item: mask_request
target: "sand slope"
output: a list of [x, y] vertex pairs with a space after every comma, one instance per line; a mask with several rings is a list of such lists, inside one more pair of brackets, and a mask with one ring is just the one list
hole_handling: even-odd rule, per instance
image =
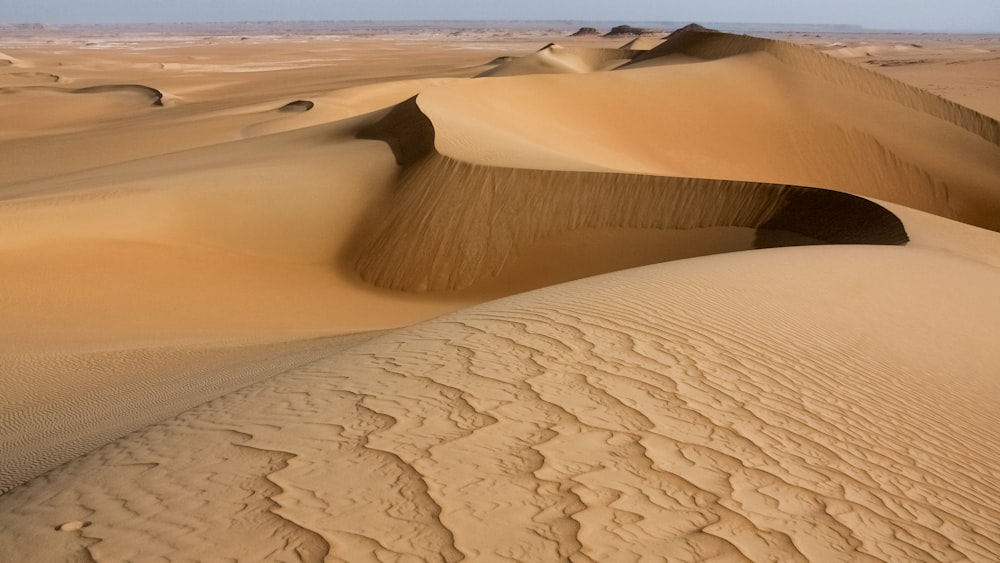
[[[421, 110], [418, 96], [394, 108], [380, 121], [360, 131], [361, 137], [386, 140], [404, 167], [394, 193], [356, 252], [358, 272], [364, 280], [381, 287], [414, 291], [462, 289], [499, 275], [509, 262], [535, 242], [564, 232], [645, 229], [654, 237], [665, 231], [715, 228], [754, 229], [756, 247], [801, 244], [903, 244], [909, 241], [901, 222], [888, 211], [867, 200], [839, 192], [785, 185], [617, 174], [584, 173], [491, 167], [464, 162], [436, 153], [434, 125]], [[458, 241], [453, 233], [464, 233]]]
[[[815, 51], [836, 50], [688, 29], [645, 52], [607, 48], [599, 39], [571, 39], [564, 49], [500, 35], [357, 37], [146, 38], [5, 45], [0, 66], [0, 209], [0, 560], [573, 560], [995, 560], [1000, 556], [996, 334], [1000, 326], [1000, 150], [995, 119], [876, 73]], [[492, 56], [525, 54], [486, 66]]]
[[[768, 250], [698, 259], [600, 277], [512, 298], [370, 340], [341, 354], [246, 389], [90, 455], [0, 498], [0, 504], [18, 515], [11, 530], [20, 537], [44, 537], [67, 550], [86, 548], [97, 560], [179, 555], [284, 559], [329, 550], [328, 560], [363, 560], [368, 558], [590, 560], [654, 554], [679, 561], [734, 556], [758, 560], [992, 560], [1000, 550], [1000, 501], [996, 487], [997, 383], [992, 369], [1000, 359], [990, 341], [1000, 316], [995, 303], [980, 300], [1000, 283], [1000, 270], [912, 248], [848, 247]], [[80, 532], [56, 534], [28, 523], [78, 521], [92, 522]], [[74, 482], [74, 495], [52, 498], [45, 492]], [[194, 531], [175, 538], [162, 532], [167, 525]], [[226, 504], [205, 504], [204, 496], [227, 498]]]

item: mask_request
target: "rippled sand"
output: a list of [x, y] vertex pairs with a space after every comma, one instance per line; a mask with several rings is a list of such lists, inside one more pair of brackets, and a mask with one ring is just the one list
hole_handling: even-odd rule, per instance
[[763, 39], [688, 28], [661, 42], [565, 37], [542, 31], [353, 36], [139, 37], [15, 36], [0, 51], [0, 381], [0, 555], [9, 560], [573, 560], [996, 560], [1000, 553], [998, 330], [1000, 325], [1000, 146], [997, 37], [779, 34]]

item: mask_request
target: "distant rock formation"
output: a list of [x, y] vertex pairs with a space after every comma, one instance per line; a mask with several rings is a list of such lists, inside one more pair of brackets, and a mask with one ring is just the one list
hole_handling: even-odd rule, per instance
[[599, 31], [595, 28], [591, 27], [582, 27], [577, 31], [569, 36], [571, 37], [584, 36], [592, 36], [599, 35]]
[[629, 25], [621, 25], [613, 27], [611, 31], [604, 35], [604, 37], [614, 37], [637, 36], [649, 35], [659, 33], [660, 31], [651, 29], [634, 27]]
[[699, 24], [695, 23], [691, 23], [672, 32], [671, 32], [670, 36], [676, 33], [687, 32], [701, 32], [716, 33], [720, 33], [719, 30], [707, 28]]

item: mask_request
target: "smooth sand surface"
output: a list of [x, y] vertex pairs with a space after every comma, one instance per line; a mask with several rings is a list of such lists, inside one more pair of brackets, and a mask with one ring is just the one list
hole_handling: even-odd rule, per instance
[[1000, 555], [999, 352], [993, 341], [1000, 330], [1000, 85], [994, 80], [1000, 41], [991, 36], [775, 34], [766, 39], [691, 30], [637, 42], [536, 31], [484, 29], [444, 34], [221, 36], [14, 34], [0, 48], [0, 554], [9, 561], [242, 560], [296, 561], [475, 560], [996, 560]]

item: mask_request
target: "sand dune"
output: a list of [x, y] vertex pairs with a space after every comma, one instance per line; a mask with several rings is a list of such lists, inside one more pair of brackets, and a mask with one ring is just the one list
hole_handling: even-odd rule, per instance
[[[472, 560], [996, 560], [1000, 555], [996, 333], [1000, 328], [1000, 145], [990, 102], [966, 109], [955, 101], [990, 98], [990, 46], [946, 66], [970, 46], [945, 37], [865, 37], [873, 57], [839, 49], [860, 47], [858, 38], [802, 36], [809, 46], [688, 27], [649, 49], [609, 49], [603, 37], [564, 37], [570, 31], [464, 31], [456, 38], [415, 30], [388, 36], [184, 36], [14, 37], [0, 60], [0, 141], [0, 560], [99, 560], [451, 561]], [[968, 86], [950, 100], [891, 77], [929, 88], [937, 76]], [[868, 61], [895, 58], [936, 62], [882, 66]]]
[[886, 98], [896, 103], [931, 115], [973, 132], [994, 144], [1000, 144], [1000, 122], [993, 118], [983, 115], [950, 101], [913, 87], [866, 72], [861, 68], [826, 58], [812, 51], [793, 44], [758, 38], [697, 30], [686, 30], [671, 34], [660, 46], [636, 57], [630, 64], [636, 65], [674, 54], [682, 54], [708, 60], [712, 60], [750, 53], [765, 52], [797, 70], [823, 76], [824, 80], [843, 85], [870, 95]]
[[[163, 94], [157, 90], [146, 86], [109, 84], [78, 88], [62, 88], [54, 86], [0, 86], [0, 111], [5, 117], [5, 128], [0, 134], [0, 139], [21, 138], [29, 135], [48, 134], [66, 131], [72, 128], [134, 117], [144, 112], [146, 108], [163, 106]], [[73, 99], [82, 94], [84, 101]]]
[[642, 51], [649, 50], [659, 45], [663, 40], [661, 37], [641, 36], [630, 41], [621, 47], [625, 49], [636, 51]]
[[[619, 174], [581, 173], [491, 167], [467, 163], [443, 156], [434, 150], [435, 127], [419, 107], [419, 96], [394, 108], [383, 120], [360, 132], [363, 137], [386, 140], [404, 167], [392, 199], [355, 252], [361, 279], [382, 287], [416, 291], [462, 289], [498, 275], [517, 254], [535, 242], [557, 234], [581, 230], [647, 229], [659, 231], [723, 227], [759, 229], [757, 246], [789, 244], [905, 244], [908, 239], [902, 224], [892, 213], [867, 200], [844, 193], [795, 186]], [[464, 233], [460, 241], [453, 238], [456, 232]]]
[[[708, 32], [673, 34], [662, 47], [637, 56], [630, 64], [610, 73], [494, 78], [468, 82], [421, 92], [420, 106], [435, 125], [439, 152], [463, 161], [506, 167], [630, 172], [674, 176], [740, 180], [828, 188], [897, 203], [991, 229], [1000, 228], [996, 178], [1000, 171], [1000, 145], [996, 143], [997, 122], [992, 118], [866, 70], [798, 46]], [[726, 124], [722, 129], [705, 126], [709, 123]]]
[[120, 93], [125, 93], [134, 94], [149, 101], [150, 105], [155, 106], [163, 106], [163, 93], [151, 87], [141, 85], [123, 84], [109, 84], [79, 88], [71, 91], [72, 93], [79, 94]]
[[636, 51], [627, 45], [623, 48], [615, 49], [587, 47], [569, 47], [551, 43], [533, 54], [504, 61], [493, 68], [477, 75], [481, 77], [561, 73], [585, 73], [612, 69], [627, 63], [636, 55]]

